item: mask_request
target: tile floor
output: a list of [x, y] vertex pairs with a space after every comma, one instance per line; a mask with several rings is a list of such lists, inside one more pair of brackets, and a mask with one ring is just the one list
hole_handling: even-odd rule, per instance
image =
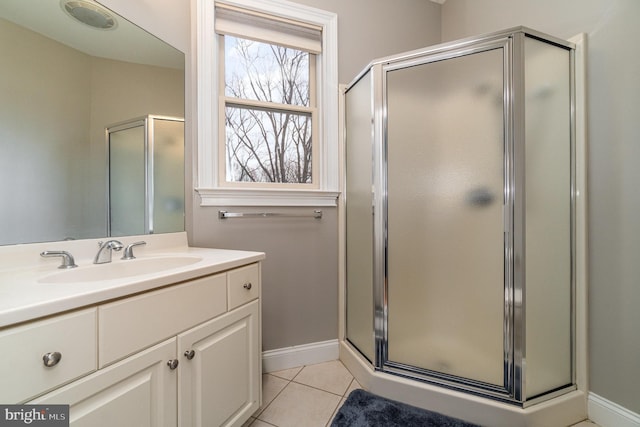
[[324, 427], [329, 425], [335, 413], [346, 397], [354, 388], [362, 388], [340, 361], [332, 361], [323, 363], [263, 374], [263, 406], [243, 425], [254, 427]]
[[[263, 404], [242, 427], [328, 427], [337, 410], [351, 391], [361, 387], [351, 374], [339, 360], [263, 374]], [[584, 421], [570, 427], [599, 427], [589, 421]]]

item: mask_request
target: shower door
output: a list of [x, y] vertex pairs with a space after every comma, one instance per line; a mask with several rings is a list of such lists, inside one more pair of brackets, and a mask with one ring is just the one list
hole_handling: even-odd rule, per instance
[[109, 219], [108, 224], [109, 236], [139, 235], [148, 233], [149, 228], [147, 220], [148, 216], [147, 185], [147, 142], [144, 121], [140, 120], [123, 125], [107, 128], [109, 156]]
[[109, 211], [108, 220], [108, 236], [123, 236], [184, 231], [184, 119], [151, 115], [110, 126], [106, 129], [109, 159], [108, 176]]
[[386, 136], [387, 198], [386, 202], [387, 242], [386, 276], [387, 328], [385, 369], [411, 370], [444, 380], [461, 379], [505, 390], [505, 235], [505, 157], [505, 48], [494, 46], [451, 56], [386, 67]]

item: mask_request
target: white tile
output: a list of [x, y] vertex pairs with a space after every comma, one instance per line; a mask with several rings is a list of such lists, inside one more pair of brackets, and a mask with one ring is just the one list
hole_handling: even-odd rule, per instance
[[338, 405], [331, 416], [326, 425], [328, 427], [330, 426], [331, 422], [336, 415], [342, 405], [345, 403], [346, 399], [347, 398], [341, 398], [341, 399]]
[[271, 403], [259, 416], [258, 419], [279, 427], [324, 427], [331, 418], [340, 401], [340, 396], [293, 382], [291, 382]]
[[572, 427], [598, 427], [598, 425], [588, 420], [586, 420], [571, 426]]
[[358, 389], [362, 389], [362, 387], [354, 377], [350, 385], [344, 394], [345, 397], [349, 397], [347, 396], [354, 390]]
[[274, 427], [274, 425], [257, 419], [251, 425], [251, 427]]
[[294, 379], [295, 382], [313, 387], [343, 396], [353, 379], [352, 375], [344, 366], [341, 362], [337, 360], [313, 365], [305, 366], [299, 374]]
[[269, 374], [288, 380], [292, 380], [302, 369], [303, 367], [302, 366], [279, 371], [271, 372]]
[[273, 400], [286, 386], [290, 382], [288, 381], [269, 374], [263, 374], [262, 379], [262, 406], [252, 415], [256, 416], [262, 412]]
[[248, 427], [254, 422], [255, 418], [252, 417], [248, 419], [242, 426], [243, 427]]

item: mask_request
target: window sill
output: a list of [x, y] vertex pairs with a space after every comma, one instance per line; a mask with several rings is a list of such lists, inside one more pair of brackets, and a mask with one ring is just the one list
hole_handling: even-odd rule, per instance
[[196, 191], [199, 195], [201, 199], [200, 206], [312, 206], [337, 207], [337, 199], [340, 193], [333, 191], [311, 190], [254, 190], [211, 188], [197, 188]]

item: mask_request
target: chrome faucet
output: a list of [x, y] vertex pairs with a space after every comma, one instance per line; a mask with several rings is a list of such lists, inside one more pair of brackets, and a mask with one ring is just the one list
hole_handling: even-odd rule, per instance
[[94, 259], [94, 264], [98, 264], [107, 263], [111, 262], [112, 256], [112, 250], [119, 251], [123, 248], [123, 244], [116, 240], [109, 240], [105, 242], [98, 242], [99, 247], [100, 247]]
[[44, 251], [39, 254], [43, 257], [62, 257], [62, 264], [57, 268], [62, 269], [68, 269], [77, 267], [74, 260], [73, 256], [69, 252], [65, 251]]
[[146, 245], [146, 241], [141, 241], [133, 243], [132, 243], [126, 246], [124, 250], [123, 255], [121, 258], [123, 260], [131, 260], [136, 258], [133, 253], [133, 248], [137, 246]]

